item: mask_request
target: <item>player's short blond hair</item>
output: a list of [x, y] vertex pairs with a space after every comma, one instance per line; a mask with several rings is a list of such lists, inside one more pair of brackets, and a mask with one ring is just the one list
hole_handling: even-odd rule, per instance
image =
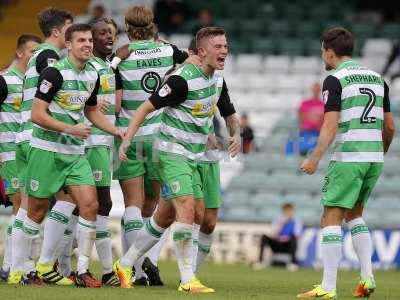
[[221, 27], [203, 27], [205, 28], [201, 28], [196, 34], [196, 39], [195, 37], [196, 43], [196, 48], [198, 48], [205, 39], [213, 38], [213, 37], [226, 34], [224, 29]]
[[153, 21], [154, 19], [154, 15], [151, 9], [145, 6], [141, 5], [136, 5], [138, 6], [133, 6], [128, 9], [125, 14], [125, 23], [127, 27], [127, 32], [130, 39], [135, 40], [145, 40], [152, 39], [157, 31], [156, 26]]

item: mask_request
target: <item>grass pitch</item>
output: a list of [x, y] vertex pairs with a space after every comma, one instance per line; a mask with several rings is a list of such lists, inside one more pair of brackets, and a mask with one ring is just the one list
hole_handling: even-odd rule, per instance
[[[196, 298], [209, 299], [265, 299], [278, 300], [295, 299], [298, 292], [310, 289], [312, 285], [320, 282], [321, 271], [306, 269], [292, 273], [280, 268], [271, 268], [261, 271], [254, 271], [243, 265], [223, 265], [205, 264], [198, 276], [202, 282], [216, 290], [216, 294], [195, 295], [181, 294], [176, 291], [179, 279], [177, 265], [173, 262], [162, 262], [160, 266], [162, 277], [166, 285], [162, 287], [136, 287], [129, 290], [116, 288], [87, 289], [71, 287], [60, 287], [50, 286], [43, 288], [35, 288], [27, 286], [11, 286], [4, 284], [0, 284], [0, 299], [52, 300], [59, 299], [94, 300], [109, 300], [132, 299], [149, 300], [192, 299]], [[400, 271], [377, 271], [375, 275], [378, 288], [370, 299], [389, 300], [400, 299]], [[358, 273], [350, 271], [339, 271], [338, 290], [338, 299], [354, 299], [351, 294], [357, 281]], [[99, 274], [99, 265], [95, 264], [93, 268], [94, 273]]]

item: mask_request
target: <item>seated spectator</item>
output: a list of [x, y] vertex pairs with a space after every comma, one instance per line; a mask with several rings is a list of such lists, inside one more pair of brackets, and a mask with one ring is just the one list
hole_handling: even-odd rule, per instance
[[253, 150], [253, 142], [254, 138], [253, 129], [250, 127], [247, 114], [245, 113], [241, 115], [240, 120], [241, 133], [242, 143], [242, 152], [245, 154], [251, 153]]
[[310, 98], [304, 99], [301, 103], [298, 111], [299, 131], [297, 132], [295, 137], [291, 137], [286, 147], [286, 154], [290, 155], [291, 154], [298, 153], [303, 156], [307, 155], [311, 151], [313, 150], [316, 144], [323, 121], [324, 117], [324, 103], [320, 95], [321, 91], [321, 87], [319, 83], [314, 83], [311, 88], [312, 95]]
[[273, 254], [280, 253], [290, 254], [290, 261], [287, 265], [288, 270], [292, 271], [296, 271], [298, 268], [296, 257], [297, 244], [297, 240], [302, 230], [302, 222], [294, 216], [294, 206], [290, 203], [285, 203], [282, 207], [283, 214], [279, 219], [273, 222], [273, 227], [272, 232], [269, 236], [265, 235], [262, 235], [261, 239], [259, 256], [259, 260], [255, 267], [256, 268], [266, 267], [269, 263], [264, 260], [264, 251], [265, 247], [269, 247]]

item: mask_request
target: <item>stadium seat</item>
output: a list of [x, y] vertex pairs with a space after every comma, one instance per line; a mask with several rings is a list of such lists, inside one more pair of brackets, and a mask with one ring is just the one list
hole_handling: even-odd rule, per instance
[[260, 38], [253, 41], [253, 48], [254, 52], [263, 55], [271, 55], [275, 53], [276, 51], [276, 46], [274, 42], [270, 39], [266, 38]]
[[392, 42], [388, 39], [381, 38], [377, 39], [367, 39], [362, 50], [362, 52], [363, 56], [368, 57], [387, 57], [390, 53], [392, 49]]
[[387, 23], [386, 24], [385, 23], [381, 29], [380, 34], [380, 35], [382, 38], [386, 38], [392, 40], [396, 40], [399, 38], [400, 34], [400, 25], [397, 23]]
[[279, 74], [285, 74], [289, 72], [291, 65], [291, 59], [290, 57], [286, 55], [276, 56], [271, 55], [266, 57], [264, 64], [265, 70], [267, 73], [276, 75]]
[[193, 37], [189, 34], [171, 34], [168, 39], [170, 43], [175, 45], [179, 48], [183, 49], [187, 49]]
[[237, 60], [236, 65], [238, 70], [242, 73], [257, 73], [261, 71], [261, 68], [263, 59], [261, 55], [257, 54], [240, 54], [237, 56]]
[[306, 57], [298, 56], [293, 59], [293, 61], [291, 70], [293, 73], [306, 74], [313, 74], [320, 73], [322, 68], [322, 62], [319, 58], [315, 57]]
[[291, 38], [289, 39], [281, 39], [277, 40], [279, 49], [279, 53], [284, 55], [295, 56], [303, 55], [305, 54], [305, 50], [304, 41], [301, 39], [297, 39]]
[[282, 21], [274, 21], [270, 23], [268, 30], [268, 35], [271, 37], [275, 37], [284, 38], [289, 36], [290, 32], [290, 26], [288, 22]]
[[296, 25], [294, 29], [295, 35], [297, 38], [306, 39], [318, 39], [321, 30], [318, 24], [314, 22], [300, 22], [300, 23]]

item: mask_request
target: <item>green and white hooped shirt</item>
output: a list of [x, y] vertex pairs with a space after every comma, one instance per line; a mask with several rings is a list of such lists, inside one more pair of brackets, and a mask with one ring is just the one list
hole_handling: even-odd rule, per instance
[[173, 73], [172, 73], [158, 91], [151, 96], [150, 100], [156, 109], [164, 108], [161, 115], [161, 123], [159, 132], [154, 147], [160, 151], [181, 155], [190, 160], [200, 160], [203, 156], [207, 148], [207, 141], [211, 126], [210, 125], [217, 106], [218, 98], [218, 79], [216, 75], [209, 76], [204, 73], [200, 68], [192, 64], [185, 64]]
[[[98, 99], [106, 100], [109, 104], [109, 108], [105, 113], [105, 115], [112, 124], [115, 124], [116, 119], [115, 114], [115, 110], [116, 96], [115, 98], [116, 85], [115, 74], [108, 60], [104, 61], [104, 60], [98, 57], [94, 57], [89, 61], [98, 73], [100, 82], [100, 85], [98, 93]], [[105, 146], [111, 149], [113, 145], [114, 139], [113, 135], [102, 130], [92, 125], [91, 133], [85, 141], [85, 147], [87, 148], [101, 146]], [[85, 118], [85, 123], [90, 124], [92, 123]]]
[[384, 112], [390, 112], [389, 90], [382, 77], [377, 73], [367, 68], [360, 65], [355, 60], [348, 60], [339, 65], [324, 81], [323, 88], [323, 99], [325, 103], [325, 112], [334, 111], [340, 111], [340, 117], [332, 160], [343, 162], [383, 162], [384, 158], [384, 153], [382, 136]]
[[[121, 80], [122, 84], [123, 93], [121, 105], [121, 110], [116, 121], [116, 126], [125, 129], [128, 127], [130, 119], [133, 117], [136, 110], [144, 101], [148, 100], [151, 94], [158, 90], [166, 73], [177, 63], [181, 63], [189, 56], [184, 52], [178, 50], [175, 46], [151, 40], [146, 40], [142, 41], [136, 41], [129, 44], [130, 56], [125, 60], [119, 63], [117, 72], [118, 80]], [[141, 126], [135, 137], [135, 140], [146, 137], [153, 137], [158, 132], [161, 116], [161, 111], [155, 111], [147, 116], [145, 121]]]
[[[57, 120], [67, 124], [74, 125], [84, 122], [84, 105], [97, 106], [97, 95], [100, 83], [98, 73], [90, 63], [86, 63], [83, 69], [78, 69], [67, 56], [56, 63], [54, 67], [50, 67], [43, 71], [39, 79], [39, 86], [37, 91], [35, 97], [50, 103], [48, 109], [51, 116]], [[32, 147], [54, 152], [65, 154], [82, 155], [85, 153], [85, 147], [84, 140], [78, 138], [68, 133], [53, 131], [34, 124], [33, 133], [31, 144]]]
[[36, 48], [33, 56], [29, 60], [23, 86], [23, 99], [21, 109], [21, 120], [20, 131], [17, 136], [16, 143], [30, 142], [32, 135], [32, 129], [31, 114], [32, 104], [38, 85], [39, 74], [48, 66], [52, 66], [60, 59], [60, 50], [53, 46], [47, 43], [43, 43]]
[[20, 116], [22, 97], [23, 74], [17, 70], [15, 66], [11, 66], [7, 71], [0, 76], [0, 163], [2, 162], [15, 160], [16, 143], [16, 137], [19, 131], [20, 123]]

